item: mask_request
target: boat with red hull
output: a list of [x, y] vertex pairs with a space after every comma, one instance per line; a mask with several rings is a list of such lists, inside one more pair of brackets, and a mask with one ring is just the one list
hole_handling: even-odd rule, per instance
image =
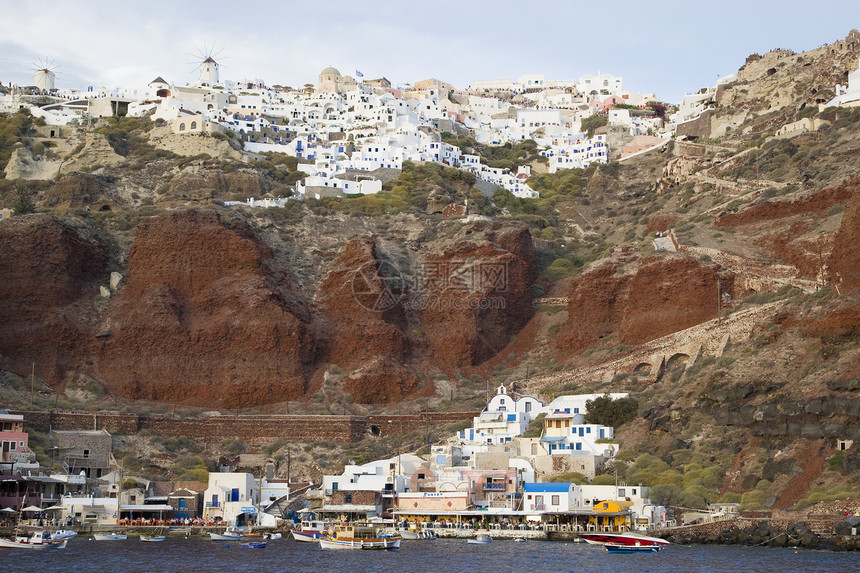
[[607, 533], [589, 532], [587, 533], [580, 533], [579, 537], [590, 544], [608, 545], [607, 544], [627, 546], [658, 546], [669, 545], [669, 542], [660, 538], [646, 536], [635, 532], [619, 533]]

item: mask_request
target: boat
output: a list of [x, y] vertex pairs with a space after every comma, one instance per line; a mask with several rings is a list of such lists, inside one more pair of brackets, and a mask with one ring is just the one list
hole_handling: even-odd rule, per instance
[[140, 541], [145, 542], [162, 542], [167, 538], [163, 535], [146, 535], [140, 534]]
[[267, 544], [265, 541], [254, 541], [252, 542], [240, 543], [240, 548], [247, 548], [254, 549], [265, 548]]
[[401, 537], [397, 535], [389, 536], [373, 536], [357, 533], [355, 527], [350, 524], [344, 524], [336, 526], [332, 534], [319, 538], [320, 549], [340, 549], [363, 550], [384, 550], [399, 549], [400, 545]]
[[264, 539], [269, 540], [277, 540], [282, 538], [282, 534], [280, 533], [268, 533], [263, 536]]
[[484, 544], [492, 542], [492, 537], [486, 532], [477, 532], [475, 539], [467, 539], [467, 543], [474, 544]]
[[241, 539], [244, 539], [245, 535], [240, 531], [233, 528], [227, 528], [223, 533], [219, 533], [209, 532], [210, 540], [217, 541], [233, 541]]
[[69, 539], [74, 538], [78, 533], [72, 530], [63, 529], [59, 529], [51, 534], [52, 539], [56, 541], [58, 540]]
[[323, 521], [301, 521], [300, 528], [291, 532], [294, 539], [298, 542], [314, 542], [325, 536], [327, 531], [329, 528], [327, 523]]
[[39, 550], [46, 549], [61, 549], [66, 547], [68, 539], [54, 540], [48, 530], [34, 532], [31, 536], [21, 534], [17, 534], [12, 538], [0, 538], [0, 548], [10, 548]]
[[617, 545], [634, 546], [669, 545], [669, 542], [660, 538], [646, 536], [635, 532], [619, 533], [604, 533], [591, 532], [587, 533], [580, 533], [579, 537], [587, 543], [592, 544], [604, 545], [609, 544]]
[[513, 541], [518, 542], [525, 542], [526, 540], [525, 536], [521, 535], [517, 535], [519, 536], [514, 537]]
[[93, 539], [97, 541], [108, 541], [127, 540], [127, 534], [123, 533], [93, 533]]
[[403, 540], [435, 540], [439, 536], [431, 529], [422, 529], [420, 530], [400, 530], [398, 534]]
[[606, 543], [604, 546], [607, 552], [614, 553], [644, 553], [651, 552], [655, 553], [660, 551], [665, 546], [656, 544], [650, 545], [624, 545], [612, 543]]

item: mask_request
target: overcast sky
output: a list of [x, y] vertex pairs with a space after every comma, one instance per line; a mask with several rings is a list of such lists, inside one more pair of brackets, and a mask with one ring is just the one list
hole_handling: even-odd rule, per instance
[[296, 87], [316, 82], [320, 71], [331, 64], [346, 76], [360, 70], [366, 79], [386, 77], [397, 85], [435, 77], [463, 89], [473, 80], [502, 79], [529, 73], [543, 74], [546, 80], [571, 79], [599, 71], [623, 77], [624, 90], [656, 94], [661, 100], [676, 103], [687, 93], [715, 83], [717, 78], [736, 72], [748, 54], [782, 48], [804, 51], [844, 38], [852, 28], [860, 28], [860, 1], [817, 2], [790, 0], [651, 0], [638, 2], [466, 0], [282, 1], [203, 2], [174, 0], [55, 2], [36, 0], [0, 0], [0, 82], [32, 85], [35, 65], [46, 58], [57, 67], [56, 87], [143, 87], [158, 75], [180, 86], [197, 80], [198, 54], [210, 50], [221, 65], [221, 79], [261, 78], [269, 85], [281, 84]]

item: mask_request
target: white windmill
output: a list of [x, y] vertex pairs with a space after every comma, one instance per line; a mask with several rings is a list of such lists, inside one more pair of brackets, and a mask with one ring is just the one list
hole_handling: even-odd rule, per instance
[[55, 88], [56, 67], [53, 60], [50, 60], [50, 62], [47, 57], [42, 61], [38, 61], [34, 63], [34, 84], [37, 89], [43, 92], [52, 92]]
[[204, 43], [203, 50], [197, 49], [197, 54], [194, 56], [200, 59], [196, 62], [199, 70], [199, 77], [198, 84], [202, 86], [213, 86], [218, 85], [220, 81], [219, 72], [219, 65], [215, 58], [221, 53], [214, 53], [214, 44], [208, 48]]

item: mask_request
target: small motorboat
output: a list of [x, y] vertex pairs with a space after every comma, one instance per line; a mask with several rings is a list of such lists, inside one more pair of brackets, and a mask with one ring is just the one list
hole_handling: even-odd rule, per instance
[[123, 533], [93, 533], [93, 539], [97, 541], [110, 541], [127, 540], [127, 534]]
[[149, 535], [145, 535], [141, 534], [140, 537], [140, 541], [145, 542], [162, 542], [167, 538], [163, 535], [159, 535], [155, 536]]
[[669, 542], [660, 538], [646, 536], [635, 532], [613, 533], [584, 532], [579, 534], [579, 538], [583, 539], [586, 543], [604, 545], [608, 544], [632, 546], [669, 545]]
[[263, 536], [263, 539], [270, 540], [275, 540], [282, 539], [282, 534], [280, 533], [268, 533]]
[[254, 549], [265, 548], [267, 544], [265, 541], [256, 541], [252, 542], [240, 543], [240, 548], [245, 548]]
[[218, 533], [210, 532], [209, 535], [211, 540], [216, 541], [233, 541], [237, 540], [244, 539], [244, 534], [240, 531], [231, 528], [227, 528], [223, 533]]
[[606, 543], [604, 546], [607, 552], [614, 553], [658, 553], [665, 545], [626, 545], [610, 543]]
[[492, 542], [492, 538], [489, 533], [483, 532], [479, 532], [474, 539], [467, 539], [467, 543], [474, 544], [484, 544]]
[[63, 529], [59, 529], [51, 534], [52, 539], [55, 541], [66, 539], [70, 539], [76, 536], [78, 533], [72, 530]]
[[517, 535], [519, 536], [514, 537], [513, 541], [518, 542], [523, 542], [527, 541], [525, 537], [521, 535]]
[[382, 550], [399, 549], [401, 540], [400, 535], [385, 535], [374, 537], [369, 536], [365, 537], [356, 532], [354, 526], [350, 524], [344, 524], [336, 527], [333, 534], [319, 538], [320, 549], [340, 549], [363, 550]]
[[317, 521], [310, 520], [301, 522], [299, 529], [294, 529], [291, 533], [296, 542], [314, 542], [325, 536], [330, 527], [329, 524], [323, 521]]

